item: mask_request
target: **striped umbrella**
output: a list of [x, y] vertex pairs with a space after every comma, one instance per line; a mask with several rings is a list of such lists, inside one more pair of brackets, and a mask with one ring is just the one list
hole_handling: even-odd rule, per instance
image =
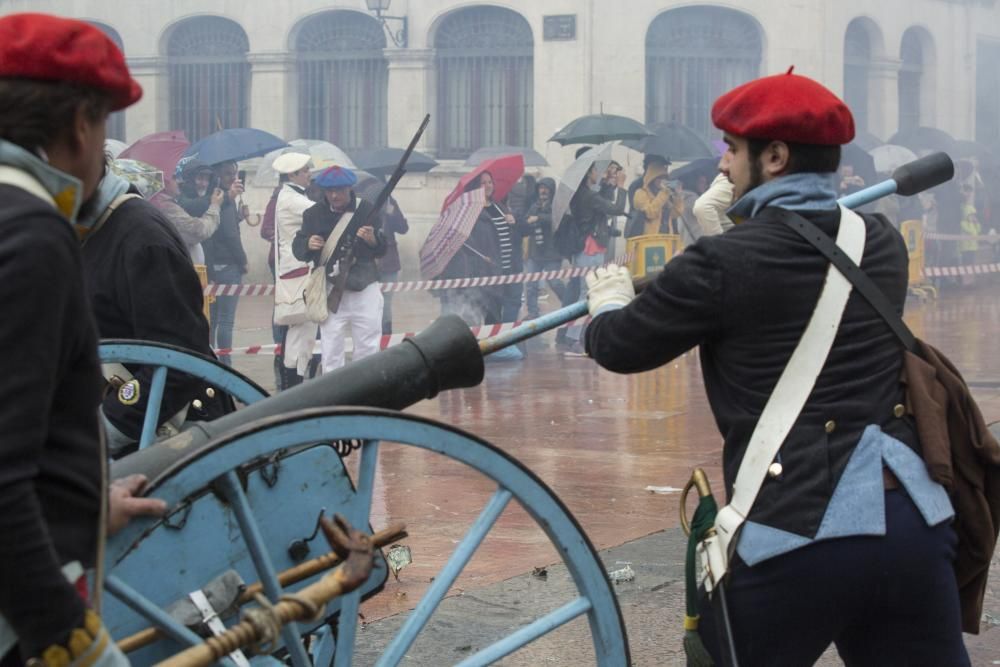
[[462, 193], [443, 210], [438, 222], [431, 229], [420, 251], [421, 273], [424, 279], [432, 279], [441, 274], [455, 255], [467, 240], [486, 202], [485, 191], [481, 188]]

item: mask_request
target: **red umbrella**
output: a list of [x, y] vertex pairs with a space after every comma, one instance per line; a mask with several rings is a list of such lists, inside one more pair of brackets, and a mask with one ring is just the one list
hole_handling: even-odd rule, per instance
[[172, 177], [178, 162], [191, 144], [182, 130], [174, 131], [160, 132], [148, 135], [135, 142], [120, 154], [119, 158], [136, 160], [150, 164], [163, 171], [165, 176]]
[[471, 172], [462, 177], [455, 188], [446, 198], [441, 209], [442, 213], [461, 196], [468, 184], [485, 172], [489, 172], [493, 178], [494, 184], [493, 201], [501, 201], [524, 174], [524, 159], [522, 154], [515, 154], [484, 161]]

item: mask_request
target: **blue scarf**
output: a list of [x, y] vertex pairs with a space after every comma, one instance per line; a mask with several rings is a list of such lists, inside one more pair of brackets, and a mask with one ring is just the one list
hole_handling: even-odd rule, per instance
[[75, 220], [82, 202], [82, 185], [81, 181], [52, 167], [41, 157], [32, 153], [17, 145], [0, 138], [0, 165], [16, 168], [27, 173], [36, 179], [43, 188], [53, 197], [57, 208], [71, 223]]
[[88, 235], [96, 224], [98, 220], [115, 199], [128, 191], [130, 184], [127, 180], [108, 170], [95, 192], [87, 203], [86, 210], [80, 213], [75, 225], [82, 239]]
[[754, 217], [765, 207], [777, 207], [792, 211], [829, 211], [838, 209], [836, 181], [836, 173], [796, 173], [777, 178], [753, 189], [740, 198], [727, 212], [729, 216], [747, 219]]

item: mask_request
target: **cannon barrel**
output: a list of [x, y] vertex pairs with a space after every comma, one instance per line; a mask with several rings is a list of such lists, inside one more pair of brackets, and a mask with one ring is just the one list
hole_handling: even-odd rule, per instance
[[446, 390], [477, 386], [484, 378], [484, 360], [477, 340], [466, 323], [459, 316], [449, 315], [438, 319], [420, 334], [388, 349], [231, 413], [211, 422], [199, 422], [180, 434], [116, 461], [111, 468], [111, 478], [120, 478], [133, 473], [141, 473], [152, 479], [175, 462], [221, 435], [256, 420], [308, 408], [351, 405], [401, 410]]

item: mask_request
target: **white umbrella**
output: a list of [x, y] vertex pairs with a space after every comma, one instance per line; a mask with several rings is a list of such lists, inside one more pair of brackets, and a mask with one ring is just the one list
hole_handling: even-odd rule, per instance
[[886, 144], [878, 147], [870, 151], [870, 154], [873, 158], [876, 171], [880, 173], [891, 173], [904, 164], [908, 163], [917, 159], [917, 155], [909, 149], [902, 146], [890, 144]]
[[269, 153], [263, 157], [259, 168], [253, 179], [252, 184], [257, 187], [274, 187], [278, 185], [279, 176], [273, 168], [273, 162], [280, 155], [291, 152], [311, 155], [314, 168], [321, 169], [336, 165], [356, 170], [356, 165], [344, 151], [335, 145], [327, 141], [308, 139], [297, 139], [289, 142], [289, 146]]
[[116, 139], [106, 139], [104, 146], [105, 152], [109, 153], [113, 158], [117, 158], [121, 152], [123, 152], [129, 145]]
[[592, 166], [596, 163], [599, 172], [603, 171], [612, 160], [612, 153], [613, 143], [608, 142], [590, 149], [573, 162], [566, 171], [557, 187], [552, 206], [552, 222], [556, 228], [570, 207], [570, 202]]

